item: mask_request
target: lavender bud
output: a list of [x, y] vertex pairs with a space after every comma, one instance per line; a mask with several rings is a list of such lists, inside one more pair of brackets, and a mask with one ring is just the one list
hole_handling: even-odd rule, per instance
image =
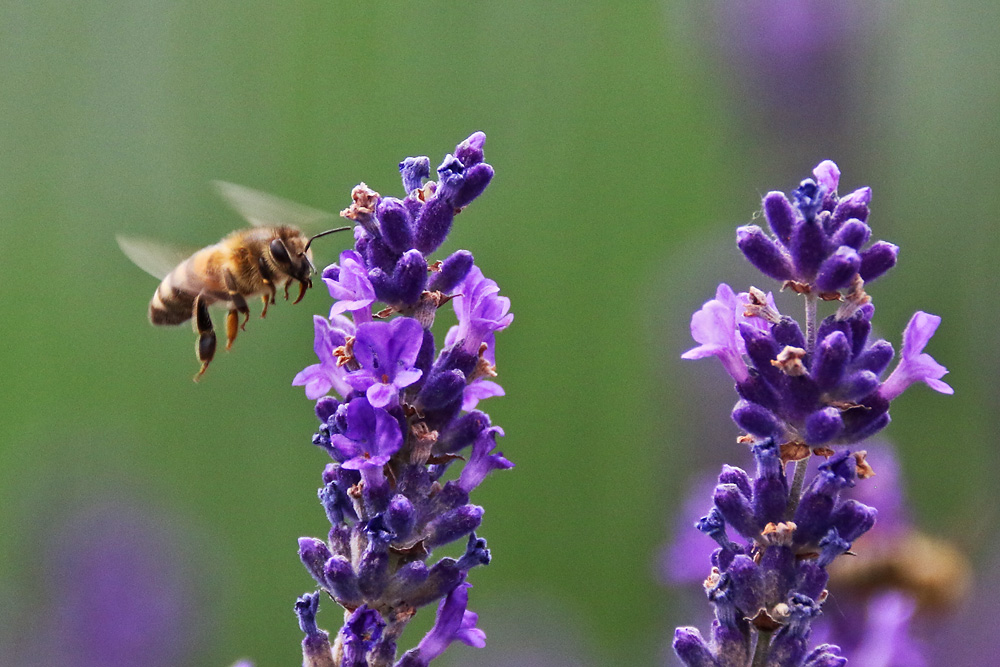
[[443, 372], [432, 373], [416, 398], [416, 404], [425, 410], [439, 410], [461, 400], [463, 391], [467, 385], [465, 376], [460, 370], [452, 370]]
[[817, 289], [831, 292], [845, 289], [850, 286], [861, 265], [861, 258], [855, 250], [847, 246], [841, 246], [821, 264], [815, 282]]
[[318, 610], [319, 593], [307, 593], [296, 600], [295, 609], [301, 630], [306, 635], [302, 642], [303, 660], [303, 667], [336, 667], [332, 655], [328, 634], [317, 627], [315, 617]]
[[764, 583], [762, 571], [754, 562], [752, 558], [745, 555], [737, 555], [725, 573], [731, 578], [735, 604], [742, 611], [744, 616], [752, 617], [760, 608], [766, 605], [766, 600], [764, 596]]
[[830, 523], [838, 532], [841, 537], [849, 542], [853, 542], [873, 527], [877, 516], [877, 510], [852, 499], [849, 499], [838, 506], [830, 517]]
[[753, 452], [757, 462], [757, 477], [754, 483], [753, 501], [754, 513], [757, 525], [762, 527], [768, 523], [781, 521], [787, 502], [788, 491], [787, 484], [778, 452], [778, 448], [772, 439], [753, 446]]
[[805, 660], [802, 667], [845, 667], [848, 663], [847, 658], [840, 656], [840, 648], [836, 646], [828, 644], [823, 644], [810, 653]]
[[456, 208], [455, 199], [465, 180], [465, 167], [460, 160], [449, 154], [444, 159], [441, 165], [437, 168], [438, 180], [436, 193], [436, 197], [443, 198]]
[[720, 667], [713, 657], [711, 652], [697, 628], [691, 627], [680, 627], [675, 630], [675, 635], [672, 646], [674, 650], [686, 667]]
[[416, 521], [416, 513], [412, 503], [403, 494], [397, 494], [392, 499], [386, 512], [385, 519], [387, 528], [395, 535], [393, 543], [405, 543], [410, 540]]
[[326, 561], [331, 555], [329, 548], [323, 541], [309, 537], [301, 537], [299, 540], [299, 556], [306, 568], [321, 587], [325, 587], [326, 584], [323, 573], [323, 567]]
[[418, 302], [424, 290], [427, 280], [427, 265], [426, 260], [418, 250], [408, 250], [400, 258], [395, 267], [392, 277], [393, 286], [392, 290], [398, 301], [388, 303], [395, 305], [412, 305]]
[[434, 252], [443, 243], [449, 232], [454, 218], [454, 206], [444, 198], [436, 196], [428, 201], [424, 206], [415, 222], [415, 234], [414, 247], [425, 255]]
[[721, 484], [732, 484], [736, 485], [742, 494], [749, 500], [752, 496], [752, 489], [751, 482], [747, 473], [740, 468], [727, 465], [723, 465], [718, 481]]
[[398, 199], [390, 197], [386, 197], [379, 200], [376, 211], [382, 237], [387, 246], [397, 253], [403, 253], [412, 248], [413, 238], [411, 226], [412, 222], [408, 211], [403, 202]]
[[357, 578], [348, 559], [342, 555], [333, 555], [324, 565], [323, 572], [330, 591], [340, 604], [349, 607], [358, 607], [364, 599], [360, 591]]
[[737, 533], [748, 539], [753, 539], [760, 531], [762, 525], [756, 519], [751, 502], [743, 495], [735, 484], [719, 484], [715, 489], [713, 496], [713, 501], [724, 519]]
[[857, 251], [869, 240], [871, 233], [871, 228], [867, 225], [859, 220], [855, 219], [850, 219], [843, 223], [832, 237], [830, 242], [835, 246], [847, 246]]
[[861, 278], [866, 282], [871, 282], [885, 273], [896, 264], [898, 253], [898, 247], [888, 242], [880, 241], [861, 253], [861, 265], [859, 271]]
[[776, 243], [766, 236], [762, 229], [755, 225], [748, 225], [737, 228], [737, 245], [749, 262], [756, 268], [767, 276], [780, 281], [790, 280], [795, 276], [790, 259]]
[[880, 375], [888, 366], [894, 356], [894, 351], [892, 345], [888, 341], [880, 340], [872, 344], [868, 349], [863, 351], [855, 360], [853, 366], [859, 370], [866, 370], [871, 372], [876, 375]]
[[452, 292], [465, 278], [474, 263], [473, 255], [465, 250], [458, 250], [442, 262], [440, 270], [433, 275], [427, 289], [448, 293]]
[[802, 281], [811, 282], [828, 254], [828, 242], [824, 231], [818, 221], [807, 219], [796, 226], [790, 244], [790, 251], [793, 261], [797, 278]]
[[491, 181], [494, 175], [493, 167], [485, 162], [467, 168], [464, 174], [464, 181], [458, 191], [453, 197], [452, 202], [456, 208], [463, 208], [468, 205], [482, 194]]
[[455, 152], [455, 157], [468, 167], [481, 163], [484, 158], [484, 153], [483, 149], [486, 137], [485, 133], [478, 131], [471, 135], [457, 146]]
[[847, 195], [840, 200], [833, 213], [832, 220], [833, 224], [839, 227], [851, 218], [856, 219], [863, 223], [866, 223], [869, 215], [869, 204], [871, 200], [871, 189], [868, 187], [863, 187]]
[[872, 371], [862, 370], [847, 376], [837, 389], [837, 395], [844, 400], [851, 401], [861, 400], [871, 394], [879, 385], [879, 379]]
[[771, 335], [775, 343], [782, 347], [790, 346], [800, 348], [806, 348], [806, 343], [805, 338], [797, 322], [789, 316], [782, 316], [780, 320], [774, 324], [771, 330]]
[[732, 413], [732, 418], [739, 427], [750, 434], [765, 438], [770, 437], [780, 437], [782, 430], [782, 424], [775, 415], [765, 408], [756, 404], [741, 400], [736, 405]]
[[405, 159], [399, 164], [399, 168], [402, 178], [404, 190], [407, 194], [422, 187], [422, 179], [430, 177], [430, 162], [429, 158], [425, 156], [420, 157], [409, 157]]
[[835, 331], [821, 340], [817, 346], [814, 359], [810, 370], [810, 374], [820, 391], [827, 391], [839, 384], [845, 372], [847, 364], [850, 358], [850, 344], [843, 332]]
[[778, 191], [772, 191], [765, 196], [762, 203], [763, 211], [772, 232], [782, 244], [788, 244], [798, 217], [795, 210], [784, 194]]
[[482, 507], [471, 505], [466, 505], [449, 511], [435, 519], [428, 526], [428, 535], [424, 542], [428, 548], [432, 548], [449, 543], [472, 532], [480, 525], [484, 511]]
[[806, 442], [811, 445], [818, 445], [826, 443], [838, 437], [845, 429], [839, 408], [827, 407], [813, 413], [806, 419]]

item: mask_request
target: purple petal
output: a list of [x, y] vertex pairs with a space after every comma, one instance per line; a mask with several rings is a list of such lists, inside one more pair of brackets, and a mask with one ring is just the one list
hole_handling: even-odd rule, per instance
[[828, 193], [835, 193], [837, 190], [841, 173], [836, 163], [830, 160], [824, 160], [814, 168], [813, 173], [817, 183], [825, 187]]
[[376, 382], [367, 387], [366, 395], [370, 404], [374, 407], [379, 408], [384, 408], [392, 403], [393, 399], [398, 396], [398, 391], [394, 385]]
[[941, 317], [919, 311], [911, 318], [903, 334], [903, 344], [900, 362], [878, 391], [881, 396], [890, 401], [899, 396], [907, 387], [916, 382], [923, 381], [936, 391], [947, 394], [954, 394], [954, 389], [939, 379], [949, 372], [931, 356], [922, 352], [941, 322]]
[[505, 391], [498, 383], [488, 380], [479, 380], [468, 385], [463, 392], [463, 397], [462, 410], [468, 412], [474, 410], [480, 400], [492, 397], [505, 396]]

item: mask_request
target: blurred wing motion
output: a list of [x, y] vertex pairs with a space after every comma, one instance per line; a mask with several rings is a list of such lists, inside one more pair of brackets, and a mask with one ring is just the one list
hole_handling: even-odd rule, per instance
[[127, 257], [140, 268], [161, 281], [180, 264], [198, 250], [197, 248], [185, 248], [143, 238], [120, 235], [116, 235], [116, 239], [120, 248]]
[[220, 195], [231, 207], [251, 224], [256, 227], [292, 225], [306, 231], [316, 230], [340, 219], [339, 215], [317, 209], [243, 186], [222, 181], [214, 181], [213, 184]]

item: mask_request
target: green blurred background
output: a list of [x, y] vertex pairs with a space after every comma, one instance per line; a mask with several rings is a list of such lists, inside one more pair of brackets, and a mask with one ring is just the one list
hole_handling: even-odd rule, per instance
[[[240, 224], [207, 186], [212, 178], [238, 182], [332, 211], [348, 205], [350, 188], [362, 179], [383, 194], [400, 195], [396, 162], [408, 155], [430, 155], [433, 165], [473, 130], [487, 132], [486, 156], [498, 173], [487, 193], [459, 218], [444, 252], [466, 247], [511, 300], [516, 322], [498, 339], [498, 368], [507, 396], [482, 405], [507, 432], [502, 449], [519, 467], [491, 477], [476, 493], [495, 562], [472, 575], [472, 604], [491, 640], [485, 651], [455, 650], [451, 660], [498, 664], [505, 647], [537, 647], [571, 664], [657, 664], [682, 610], [671, 608], [673, 594], [657, 585], [656, 560], [690, 476], [730, 446], [732, 396], [699, 378], [722, 372], [709, 362], [682, 364], [689, 316], [723, 280], [749, 280], [732, 243], [734, 227], [750, 219], [768, 189], [791, 190], [823, 158], [837, 159], [843, 171], [841, 192], [872, 185], [874, 234], [901, 246], [900, 266], [872, 287], [883, 335], [896, 344], [912, 311], [922, 308], [945, 318], [928, 351], [950, 368], [955, 397], [941, 397], [920, 386], [897, 401], [887, 435], [900, 446], [917, 517], [928, 530], [956, 539], [981, 563], [989, 554], [997, 464], [997, 212], [1000, 5], [991, 2], [831, 3], [846, 10], [812, 24], [756, 8], [795, 39], [772, 39], [744, 13], [763, 3], [691, 2], [255, 2], [101, 2], [0, 3], [0, 272], [4, 369], [0, 390], [0, 664], [44, 664], [38, 644], [61, 642], [58, 612], [95, 576], [125, 600], [151, 595], [169, 610], [185, 610], [161, 657], [142, 664], [226, 665], [248, 656], [259, 666], [297, 664], [301, 637], [290, 607], [312, 583], [296, 557], [296, 537], [324, 534], [329, 527], [314, 495], [326, 457], [309, 444], [315, 424], [310, 402], [289, 381], [313, 359], [311, 315], [330, 307], [322, 287], [294, 308], [280, 301], [264, 323], [254, 317], [230, 354], [221, 354], [198, 386], [191, 330], [153, 329], [145, 318], [155, 281], [130, 264], [113, 243], [117, 232], [204, 246]], [[83, 548], [104, 548], [111, 564], [139, 543], [134, 579], [80, 566]], [[338, 238], [315, 248], [319, 262], [332, 262], [344, 242]], [[320, 624], [335, 631], [340, 615], [326, 603]], [[141, 644], [143, 627], [125, 629]]]

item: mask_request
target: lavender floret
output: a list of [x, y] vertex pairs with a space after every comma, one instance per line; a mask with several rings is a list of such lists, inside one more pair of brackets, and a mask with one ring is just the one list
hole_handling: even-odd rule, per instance
[[[328, 541], [303, 536], [299, 542], [300, 559], [320, 588], [351, 613], [333, 645], [314, 622], [320, 593], [304, 595], [297, 608], [306, 640], [303, 645], [306, 664], [363, 667], [429, 664], [455, 640], [479, 647], [486, 643], [475, 614], [467, 610], [469, 570], [491, 562], [485, 539], [477, 536], [483, 522], [484, 508], [469, 502], [469, 495], [492, 471], [514, 467], [495, 446], [503, 431], [475, 407], [484, 399], [504, 394], [496, 379], [495, 334], [511, 324], [510, 302], [473, 262], [473, 254], [461, 249], [437, 263], [429, 255], [444, 243], [456, 215], [486, 190], [494, 171], [483, 159], [484, 134], [476, 133], [457, 146], [438, 168], [438, 182], [431, 182], [428, 158], [408, 158], [399, 164], [406, 198], [382, 197], [362, 183], [352, 192], [353, 204], [341, 214], [355, 221], [355, 248], [341, 253], [339, 262], [322, 273], [334, 301], [329, 318], [315, 317], [315, 351], [320, 362], [299, 373], [292, 384], [304, 386], [320, 422], [312, 442], [332, 458], [323, 473], [319, 498], [331, 525]], [[420, 643], [397, 660], [397, 640], [417, 609], [440, 600], [436, 624]], [[457, 322], [439, 344], [431, 331], [439, 307], [452, 300]], [[434, 549], [464, 539], [467, 551], [459, 558], [431, 559]], [[458, 478], [439, 482], [446, 471], [463, 460], [454, 453], [472, 447]], [[377, 300], [387, 307], [373, 313]]]

